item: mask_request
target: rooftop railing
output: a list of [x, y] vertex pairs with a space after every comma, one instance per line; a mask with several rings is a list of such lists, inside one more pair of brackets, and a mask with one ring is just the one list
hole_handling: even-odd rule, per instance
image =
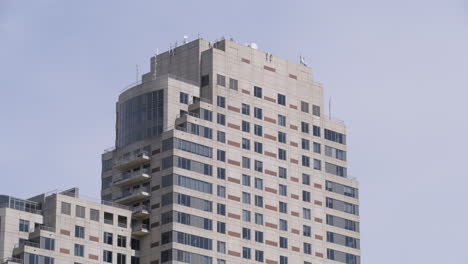
[[0, 263], [4, 264], [9, 263], [18, 263], [23, 264], [24, 262], [24, 260], [17, 258], [10, 257], [8, 258], [3, 259]]

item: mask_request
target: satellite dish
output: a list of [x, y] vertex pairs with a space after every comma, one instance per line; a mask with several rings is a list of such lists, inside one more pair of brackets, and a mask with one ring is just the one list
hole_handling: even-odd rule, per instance
[[250, 43], [249, 47], [250, 47], [257, 50], [258, 49], [258, 45], [257, 44], [252, 42], [253, 43]]
[[188, 43], [187, 42], [188, 36], [185, 35], [183, 36], [184, 40], [184, 44]]

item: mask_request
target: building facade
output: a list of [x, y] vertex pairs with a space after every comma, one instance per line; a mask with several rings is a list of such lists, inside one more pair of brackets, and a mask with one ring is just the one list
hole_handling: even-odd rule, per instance
[[360, 263], [358, 182], [347, 175], [346, 129], [344, 124], [323, 115], [323, 86], [313, 80], [311, 69], [302, 64], [294, 63], [250, 47], [226, 40], [213, 43], [198, 39], [151, 58], [151, 70], [142, 76], [142, 80], [120, 94], [116, 107], [116, 147], [102, 154], [102, 199], [128, 206], [133, 211], [131, 224], [147, 228], [138, 237], [141, 249], [137, 253], [144, 264], [182, 263], [220, 264], [231, 263], [305, 264], [326, 263]]
[[142, 232], [141, 227], [130, 225], [132, 217], [135, 217], [134, 211], [120, 205], [108, 205], [84, 200], [79, 198], [78, 189], [74, 188], [61, 193], [43, 194], [25, 200], [7, 196], [0, 196], [0, 263], [51, 264], [117, 263], [122, 264], [130, 263], [139, 264], [139, 250], [140, 252], [138, 237]]

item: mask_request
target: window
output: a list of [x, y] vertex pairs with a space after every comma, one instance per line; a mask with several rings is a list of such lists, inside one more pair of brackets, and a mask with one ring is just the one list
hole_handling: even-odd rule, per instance
[[302, 194], [303, 198], [303, 201], [307, 202], [311, 202], [311, 193], [307, 191], [303, 191], [303, 196]]
[[217, 141], [223, 143], [225, 143], [226, 139], [225, 132], [221, 131], [217, 131]]
[[226, 232], [226, 223], [222, 222], [219, 222], [218, 220], [217, 225], [217, 231], [218, 233], [222, 233], [225, 234]]
[[254, 117], [260, 119], [262, 119], [263, 115], [262, 114], [262, 109], [260, 108], [254, 107]]
[[108, 232], [104, 232], [103, 238], [103, 242], [106, 244], [112, 245], [113, 241], [113, 234]]
[[301, 131], [304, 133], [309, 133], [309, 124], [305, 122], [301, 122]]
[[225, 198], [226, 196], [226, 188], [223, 186], [218, 185], [217, 188], [217, 194], [220, 198], [221, 197]]
[[310, 185], [310, 175], [306, 174], [302, 174], [302, 183], [306, 185]]
[[312, 247], [310, 243], [308, 243], [304, 242], [303, 245], [303, 250], [304, 254], [312, 254]]
[[280, 248], [286, 248], [287, 250], [288, 246], [288, 239], [285, 237], [281, 237], [280, 236], [279, 241]]
[[68, 203], [62, 201], [61, 204], [61, 213], [67, 215], [71, 215], [71, 205], [72, 204]]
[[238, 90], [238, 80], [231, 78], [230, 79], [229, 88], [234, 90]]
[[278, 167], [278, 172], [279, 178], [281, 178], [286, 179], [287, 177], [287, 169], [283, 167]]
[[264, 260], [264, 252], [260, 250], [255, 250], [255, 260], [259, 262], [263, 262]]
[[309, 167], [310, 167], [310, 157], [302, 155], [302, 166]]
[[321, 136], [320, 133], [320, 127], [314, 125], [313, 128], [313, 136], [321, 137], [319, 136]]
[[257, 153], [262, 154], [263, 152], [263, 147], [262, 143], [258, 142], [254, 142], [254, 151]]
[[127, 228], [127, 217], [119, 215], [118, 216], [118, 226], [120, 227]]
[[259, 231], [255, 231], [255, 241], [261, 243], [265, 242], [264, 241], [263, 234], [263, 232]]
[[217, 251], [218, 253], [222, 253], [225, 254], [226, 252], [226, 243], [221, 241], [217, 241]]
[[288, 264], [288, 257], [284, 256], [280, 256], [280, 263], [278, 264]]
[[217, 106], [224, 108], [225, 108], [225, 97], [221, 96], [217, 96]]
[[310, 220], [311, 218], [311, 210], [307, 208], [303, 208], [303, 218], [306, 219]]
[[251, 212], [247, 210], [242, 210], [242, 220], [246, 222], [251, 222]]
[[307, 113], [309, 113], [309, 104], [306, 102], [301, 101], [301, 111]]
[[244, 192], [242, 192], [242, 202], [245, 204], [250, 204], [251, 202], [251, 197], [250, 193]]
[[263, 130], [261, 125], [259, 125], [255, 124], [254, 127], [254, 134], [261, 137], [263, 134]]
[[251, 257], [251, 249], [249, 248], [243, 247], [242, 252], [242, 257], [245, 259], [250, 259]]
[[263, 207], [263, 197], [258, 195], [255, 195], [255, 205], [259, 207]]
[[225, 87], [226, 85], [226, 80], [225, 76], [221, 75], [222, 74], [217, 74], [217, 85], [219, 85]]
[[242, 104], [242, 114], [246, 115], [250, 115], [250, 105], [246, 104]]
[[321, 152], [321, 144], [317, 143], [318, 142], [313, 142], [313, 149], [314, 153], [318, 153], [319, 155]]
[[278, 142], [282, 143], [286, 143], [286, 133], [282, 132], [278, 132]]
[[251, 238], [251, 230], [247, 228], [242, 228], [242, 238], [246, 240], [250, 240]]
[[245, 138], [242, 138], [242, 148], [248, 150], [250, 150], [250, 140]]
[[318, 116], [320, 116], [320, 106], [314, 105], [312, 107], [312, 111], [313, 115]]
[[112, 213], [104, 212], [104, 223], [108, 224], [113, 225], [113, 215]]
[[226, 121], [225, 115], [220, 113], [217, 113], [217, 123], [221, 125], [225, 125]]
[[221, 259], [217, 259], [217, 264], [226, 264], [226, 260]]
[[224, 180], [225, 179], [226, 171], [224, 168], [219, 168], [218, 166], [217, 171], [217, 178], [220, 179]]
[[277, 96], [277, 100], [278, 104], [282, 105], [286, 105], [286, 96], [281, 94], [278, 94]]
[[217, 214], [222, 215], [224, 216], [226, 213], [226, 208], [225, 204], [217, 203]]
[[288, 231], [288, 225], [287, 220], [281, 219], [279, 219], [279, 229], [282, 231]]
[[286, 116], [278, 114], [278, 125], [283, 126], [285, 127], [286, 125]]
[[263, 190], [263, 180], [259, 178], [255, 178], [255, 188], [258, 189]]
[[76, 244], [74, 246], [74, 254], [75, 256], [84, 257], [84, 245]]
[[339, 160], [346, 161], [346, 151], [334, 148], [329, 146], [325, 146], [325, 155], [329, 157], [335, 158]]
[[140, 258], [139, 257], [131, 256], [131, 264], [140, 264]]
[[250, 169], [251, 165], [250, 165], [251, 163], [250, 158], [244, 157], [242, 157], [242, 168]]
[[287, 203], [283, 202], [280, 201], [279, 204], [279, 212], [282, 213], [286, 213], [287, 215]]
[[311, 149], [310, 148], [310, 141], [308, 140], [303, 138], [302, 141], [302, 149], [307, 150]]
[[81, 226], [76, 225], [75, 228], [75, 237], [80, 238], [84, 238], [85, 236], [85, 228]]
[[180, 103], [184, 104], [188, 104], [188, 100], [189, 96], [187, 93], [181, 92], [180, 93]]
[[226, 158], [226, 152], [222, 150], [217, 150], [217, 160], [220, 161], [225, 162]]
[[279, 148], [278, 151], [278, 158], [281, 160], [285, 160], [287, 159], [286, 150]]
[[262, 88], [255, 86], [254, 89], [254, 96], [260, 98], [262, 98]]
[[138, 250], [136, 251], [140, 250], [140, 241], [137, 239], [132, 238], [131, 241], [131, 249], [134, 250]]
[[90, 220], [97, 221], [99, 221], [99, 210], [94, 209], [90, 209]]
[[263, 225], [263, 214], [257, 213], [255, 213], [255, 224], [262, 225]]
[[22, 232], [29, 232], [29, 221], [21, 219], [19, 221], [19, 231]]
[[314, 159], [314, 169], [319, 170], [321, 170], [321, 161], [316, 159]]
[[243, 174], [242, 177], [242, 185], [247, 186], [251, 186], [251, 177], [248, 175]]
[[212, 121], [212, 111], [204, 109], [200, 109], [200, 115], [203, 120]]
[[117, 246], [120, 247], [126, 248], [126, 237], [124, 236], [118, 235], [117, 240]]
[[117, 253], [117, 264], [126, 264], [126, 255], [119, 253]]
[[287, 186], [282, 184], [279, 184], [279, 195], [283, 196], [287, 196]]
[[203, 87], [209, 85], [210, 81], [209, 75], [203, 75], [201, 78], [201, 87]]
[[76, 217], [83, 218], [85, 218], [85, 211], [86, 211], [85, 207], [77, 205], [76, 206], [75, 211]]
[[55, 240], [51, 238], [44, 237], [40, 237], [40, 248], [42, 248], [48, 250], [54, 251], [55, 249]]
[[324, 129], [324, 135], [325, 139], [342, 144], [346, 145], [346, 135], [333, 131], [332, 130]]
[[255, 171], [262, 172], [263, 172], [263, 162], [256, 160], [255, 161]]
[[310, 237], [311, 237], [311, 227], [307, 225], [303, 225], [303, 236]]
[[250, 133], [250, 123], [246, 121], [243, 120], [242, 123], [242, 131], [245, 132]]
[[108, 263], [112, 263], [112, 252], [107, 250], [104, 250], [103, 253], [103, 261]]

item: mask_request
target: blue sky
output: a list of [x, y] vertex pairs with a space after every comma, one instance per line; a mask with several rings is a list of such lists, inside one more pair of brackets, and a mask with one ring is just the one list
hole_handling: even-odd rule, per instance
[[86, 196], [99, 197], [100, 153], [114, 144], [115, 102], [121, 89], [135, 80], [135, 64], [145, 73], [149, 68], [149, 58], [158, 48], [161, 52], [186, 35], [193, 40], [199, 33], [203, 38], [213, 40], [224, 37], [233, 37], [240, 42], [257, 42], [260, 48], [275, 55], [297, 61], [302, 53], [313, 70], [314, 79], [324, 84], [326, 100], [332, 97], [333, 115], [346, 121], [348, 127], [349, 171], [361, 182], [362, 251], [363, 263], [464, 263], [468, 258], [465, 239], [468, 235], [467, 174], [463, 167], [467, 162], [468, 109], [466, 101], [468, 94], [468, 2], [451, 0], [337, 1], [169, 1], [68, 1], [42, 0], [32, 1], [2, 0], [0, 4], [0, 169], [0, 193], [26, 197], [56, 189], [78, 186]]

